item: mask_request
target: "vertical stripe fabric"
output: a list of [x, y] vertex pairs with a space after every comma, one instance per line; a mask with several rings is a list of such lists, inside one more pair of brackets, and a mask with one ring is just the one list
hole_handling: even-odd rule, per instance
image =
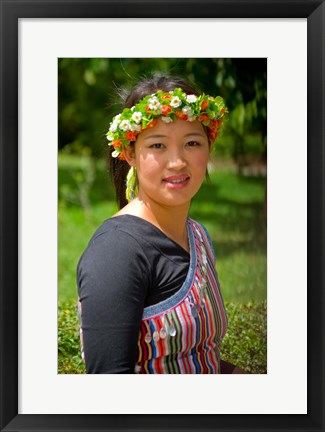
[[187, 223], [190, 248], [190, 265], [186, 279], [180, 290], [168, 299], [144, 309], [138, 342], [138, 359], [135, 369], [136, 373], [145, 374], [215, 374], [220, 373], [220, 345], [227, 329], [227, 319], [215, 266], [215, 257], [211, 242], [204, 227], [188, 217]]

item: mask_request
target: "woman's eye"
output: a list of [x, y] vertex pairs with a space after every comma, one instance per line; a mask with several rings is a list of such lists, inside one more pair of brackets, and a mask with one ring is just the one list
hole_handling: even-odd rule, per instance
[[163, 144], [159, 143], [155, 143], [155, 144], [150, 145], [150, 148], [154, 148], [159, 149], [163, 147]]
[[188, 143], [187, 141], [187, 146], [192, 147], [199, 146], [200, 144], [199, 142], [195, 141], [189, 141]]

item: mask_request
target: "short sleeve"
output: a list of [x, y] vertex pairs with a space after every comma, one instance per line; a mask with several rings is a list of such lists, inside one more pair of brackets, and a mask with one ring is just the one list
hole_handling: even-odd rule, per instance
[[139, 331], [146, 297], [151, 283], [151, 271], [149, 263], [143, 249], [133, 236], [114, 227], [105, 232], [102, 232], [91, 240], [79, 262], [77, 270], [77, 278], [79, 298], [81, 303], [81, 321], [83, 337], [83, 346], [87, 373], [96, 374], [134, 373], [134, 369], [138, 354], [137, 347]]

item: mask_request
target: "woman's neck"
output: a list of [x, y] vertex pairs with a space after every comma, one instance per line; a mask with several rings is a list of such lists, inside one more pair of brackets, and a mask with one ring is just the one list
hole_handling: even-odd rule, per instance
[[181, 206], [175, 206], [171, 207], [163, 206], [152, 201], [148, 202], [142, 200], [138, 198], [137, 197], [119, 212], [115, 215], [128, 214], [134, 215], [144, 219], [151, 223], [161, 230], [165, 234], [189, 252], [187, 228], [187, 220], [189, 208], [189, 203]]
[[188, 214], [189, 206], [166, 207], [158, 206], [154, 204], [149, 205], [148, 207], [145, 203], [142, 208], [144, 218], [155, 225], [169, 237], [182, 246], [186, 250], [188, 250], [188, 243], [187, 228], [186, 223]]

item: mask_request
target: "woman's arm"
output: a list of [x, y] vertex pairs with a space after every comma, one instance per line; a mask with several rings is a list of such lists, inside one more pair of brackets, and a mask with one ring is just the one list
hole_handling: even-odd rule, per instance
[[145, 300], [149, 284], [150, 272], [147, 259], [137, 241], [125, 232], [111, 230], [107, 233], [104, 233], [92, 240], [81, 259], [78, 268], [78, 287], [82, 313], [81, 320], [86, 371], [90, 374], [123, 374], [134, 373], [134, 368], [137, 360], [138, 348], [138, 338]]

